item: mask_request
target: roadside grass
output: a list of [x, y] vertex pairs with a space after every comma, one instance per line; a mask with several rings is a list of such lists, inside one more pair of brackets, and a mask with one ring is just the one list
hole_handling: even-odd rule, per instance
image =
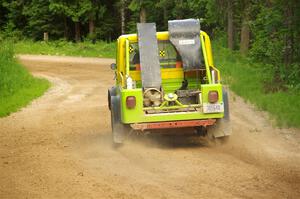
[[275, 119], [278, 126], [283, 127], [283, 126], [290, 127], [300, 127], [300, 91], [295, 89], [288, 89], [287, 91], [271, 92], [265, 92], [264, 83], [267, 80], [272, 78], [270, 71], [266, 71], [261, 63], [256, 63], [245, 57], [240, 55], [238, 52], [233, 52], [215, 43], [214, 44], [214, 55], [215, 65], [221, 70], [225, 83], [229, 85], [232, 91], [246, 100], [255, 105], [261, 110], [269, 112], [270, 118]]
[[97, 41], [94, 45], [90, 42], [84, 42], [78, 43], [68, 42], [64, 40], [51, 41], [47, 42], [42, 41], [22, 40], [15, 43], [15, 52], [18, 54], [29, 54], [46, 55], [69, 56], [93, 57], [115, 58], [116, 50], [115, 46], [115, 42], [111, 43], [107, 43], [103, 41]]
[[50, 83], [46, 80], [38, 78], [33, 77], [23, 66], [19, 64], [14, 56], [14, 53], [12, 44], [5, 42], [0, 42], [0, 118], [9, 115], [10, 113], [18, 111], [22, 107], [28, 105], [32, 100], [40, 96], [50, 87]]

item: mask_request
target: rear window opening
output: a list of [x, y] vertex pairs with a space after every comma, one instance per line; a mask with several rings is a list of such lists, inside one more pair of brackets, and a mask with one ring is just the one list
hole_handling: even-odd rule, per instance
[[[176, 49], [173, 45], [169, 40], [159, 40], [158, 42], [158, 46], [159, 60], [161, 68], [163, 69], [182, 68], [182, 60], [180, 55]], [[136, 42], [132, 42], [129, 46], [130, 71], [135, 71], [135, 70], [139, 71], [141, 69], [140, 66], [140, 59], [138, 43]], [[205, 69], [205, 65], [202, 61], [200, 68], [201, 69]], [[199, 56], [203, 57], [202, 52]]]
[[[162, 81], [162, 87], [165, 93], [175, 93], [179, 90], [190, 90], [195, 91], [200, 90], [201, 84], [205, 84], [208, 83], [206, 76], [206, 71], [205, 67], [204, 58], [199, 68], [199, 69], [192, 70], [188, 71], [184, 71], [183, 69], [181, 56], [180, 55], [172, 43], [168, 40], [158, 40], [158, 51], [159, 61], [161, 69]], [[136, 86], [136, 88], [142, 88], [142, 83], [140, 79], [136, 74], [140, 74], [141, 68], [140, 60], [139, 47], [138, 42], [131, 42], [129, 45], [129, 68]], [[199, 56], [203, 57], [202, 50]]]

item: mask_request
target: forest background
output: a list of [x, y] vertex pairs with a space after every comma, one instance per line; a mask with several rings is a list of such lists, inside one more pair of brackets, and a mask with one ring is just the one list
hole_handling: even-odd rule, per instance
[[51, 40], [81, 41], [88, 40], [94, 41], [99, 40], [110, 42], [116, 39], [121, 34], [136, 32], [136, 22], [156, 22], [158, 30], [167, 30], [167, 21], [171, 19], [196, 18], [200, 19], [202, 29], [209, 33], [214, 40], [222, 40], [222, 45], [234, 50], [238, 50], [243, 54], [248, 56], [257, 62], [262, 62], [267, 70], [271, 70], [273, 74], [269, 91], [278, 90], [288, 87], [300, 87], [300, 1], [296, 0], [174, 0], [45, 0], [0, 0], [0, 29], [2, 38], [11, 37], [19, 40], [24, 38], [36, 40], [43, 40], [43, 33], [47, 32]]
[[[232, 90], [259, 107], [272, 113], [280, 121], [293, 126], [300, 126], [300, 13], [300, 0], [294, 0], [0, 0], [0, 43], [2, 47], [2, 57], [11, 47], [3, 47], [7, 41], [14, 41], [14, 51], [21, 54], [28, 53], [85, 56], [114, 57], [115, 53], [114, 41], [122, 34], [132, 33], [136, 32], [136, 22], [155, 22], [158, 30], [163, 31], [168, 29], [168, 20], [192, 18], [200, 19], [201, 29], [207, 32], [213, 41], [213, 45], [216, 64], [220, 68]], [[0, 85], [0, 90], [9, 88], [11, 84], [8, 80]], [[4, 74], [1, 70], [7, 71], [10, 67], [1, 67], [0, 76]], [[44, 42], [45, 32], [48, 36], [50, 41]], [[13, 52], [6, 53], [13, 57]], [[6, 55], [3, 59], [8, 60]]]

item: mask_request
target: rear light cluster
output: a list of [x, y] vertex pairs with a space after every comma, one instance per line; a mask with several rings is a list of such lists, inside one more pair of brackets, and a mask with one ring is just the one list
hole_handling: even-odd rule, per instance
[[219, 96], [217, 91], [209, 91], [208, 96], [208, 101], [211, 103], [215, 103], [219, 100]]
[[136, 97], [134, 96], [127, 96], [126, 100], [126, 104], [127, 108], [131, 109], [135, 108], [136, 104]]

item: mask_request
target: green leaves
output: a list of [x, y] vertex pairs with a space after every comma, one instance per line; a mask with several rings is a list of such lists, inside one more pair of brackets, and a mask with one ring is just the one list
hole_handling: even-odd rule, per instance
[[[228, 15], [228, 2], [232, 2], [232, 24], [234, 31], [233, 37], [234, 49], [238, 49], [244, 47], [248, 50], [249, 46], [249, 34], [250, 36], [250, 49], [249, 56], [252, 60], [263, 62], [266, 69], [280, 74], [281, 81], [290, 86], [300, 83], [299, 71], [297, 67], [300, 65], [300, 1], [294, 0], [233, 0], [229, 1], [223, 0], [46, 0], [0, 0], [0, 14], [4, 16], [0, 18], [0, 29], [3, 38], [9, 37], [13, 37], [17, 40], [24, 36], [39, 40], [43, 39], [43, 32], [48, 32], [50, 40], [64, 38], [71, 41], [75, 38], [79, 41], [89, 38], [94, 41], [98, 39], [110, 41], [116, 39], [121, 33], [121, 28], [127, 33], [136, 32], [136, 23], [143, 19], [147, 18], [147, 22], [156, 22], [157, 30], [162, 31], [167, 30], [168, 26], [167, 21], [175, 19], [197, 18], [201, 20], [201, 28], [210, 34], [211, 38], [221, 40], [225, 44], [227, 43]], [[250, 35], [248, 26], [250, 26]], [[241, 38], [244, 38], [244, 43]], [[246, 45], [239, 45], [242, 43]]]
[[140, 8], [140, 0], [132, 0], [128, 7], [130, 10], [134, 12], [139, 10]]
[[93, 10], [93, 6], [91, 1], [89, 0], [77, 0], [73, 1], [55, 0], [50, 0], [50, 4], [49, 7], [50, 11], [53, 11], [57, 13], [65, 15], [71, 18], [73, 22], [77, 22], [81, 21], [83, 22], [87, 21], [88, 17], [88, 13], [92, 11]]

